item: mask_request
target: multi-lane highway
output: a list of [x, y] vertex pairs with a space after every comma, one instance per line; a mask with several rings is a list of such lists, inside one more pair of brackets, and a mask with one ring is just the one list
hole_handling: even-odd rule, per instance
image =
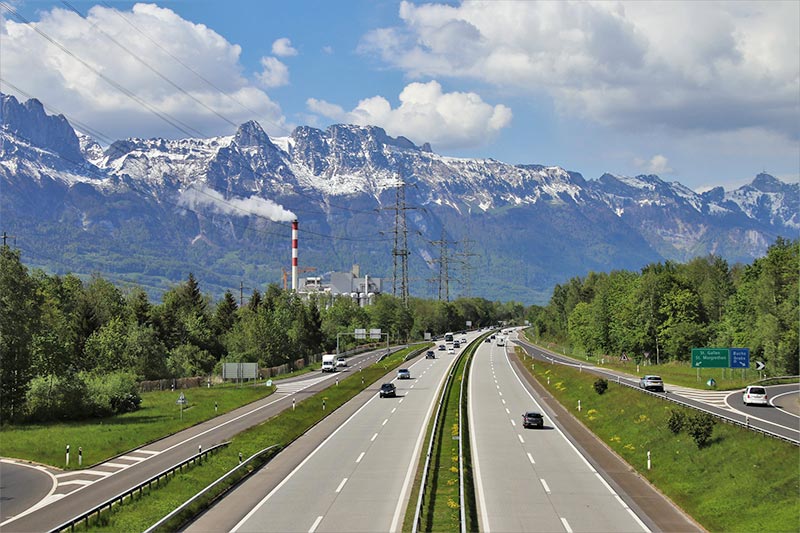
[[[116, 495], [120, 494], [155, 475], [196, 454], [199, 447], [206, 449], [218, 444], [290, 407], [293, 398], [299, 401], [331, 385], [337, 374], [321, 375], [307, 375], [282, 383], [273, 395], [125, 454], [84, 470], [66, 472], [53, 476], [54, 489], [45, 498], [26, 511], [18, 507], [19, 514], [8, 517], [0, 525], [2, 531], [26, 532], [49, 531]], [[8, 484], [3, 478], [3, 498], [16, 498], [30, 501], [28, 483]], [[351, 358], [351, 370], [355, 370], [359, 364], [372, 364], [386, 351], [380, 350]]]
[[[291, 446], [281, 454], [288, 458], [294, 456], [300, 461], [288, 474], [255, 476], [191, 526], [188, 531], [228, 530], [245, 532], [250, 531], [308, 532], [335, 531], [398, 531], [401, 527], [423, 444], [423, 437], [440, 388], [459, 351], [453, 355], [439, 350], [435, 359], [419, 358], [408, 366], [412, 378], [399, 380], [392, 375], [387, 378], [396, 384], [397, 398], [379, 398], [377, 386], [372, 389], [370, 398], [354, 400], [364, 402], [353, 414], [340, 422], [332, 434], [305, 455], [297, 455]], [[254, 502], [251, 509], [246, 509], [235, 502], [239, 496]], [[253, 494], [261, 495], [256, 502]]]
[[522, 425], [521, 413], [532, 410], [545, 412], [514, 372], [504, 348], [491, 343], [483, 343], [474, 355], [469, 381], [469, 411], [471, 443], [480, 527], [483, 532], [500, 531], [650, 531], [641, 520], [583, 457], [546, 415], [544, 429], [525, 429]]

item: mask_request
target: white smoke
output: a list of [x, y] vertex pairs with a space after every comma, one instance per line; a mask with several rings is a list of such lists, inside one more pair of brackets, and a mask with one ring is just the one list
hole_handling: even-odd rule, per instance
[[179, 206], [194, 210], [200, 207], [210, 207], [214, 212], [239, 216], [257, 216], [280, 222], [287, 222], [297, 219], [296, 215], [275, 202], [254, 195], [244, 199], [237, 198], [225, 199], [222, 194], [215, 190], [205, 187], [192, 187], [182, 192], [178, 202]]

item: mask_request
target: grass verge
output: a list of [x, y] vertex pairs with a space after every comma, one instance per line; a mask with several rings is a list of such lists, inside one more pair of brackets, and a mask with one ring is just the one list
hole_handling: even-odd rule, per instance
[[[798, 447], [733, 425], [717, 423], [707, 445], [699, 447], [685, 429], [676, 434], [669, 430], [668, 422], [673, 412], [683, 412], [686, 417], [693, 417], [698, 412], [609, 381], [605, 394], [596, 394], [593, 384], [599, 378], [570, 367], [537, 361], [533, 372], [528, 364], [524, 366], [558, 401], [629, 464], [709, 531], [742, 532], [796, 532], [800, 523], [800, 484]], [[651, 453], [652, 469], [647, 469], [647, 452]], [[580, 399], [581, 411], [576, 410]]]
[[[273, 393], [275, 389], [262, 384], [256, 386], [227, 384], [206, 388], [196, 388], [179, 391], [162, 391], [143, 393], [141, 408], [135, 412], [107, 418], [70, 422], [17, 425], [3, 425], [0, 431], [0, 456], [16, 458], [65, 469], [78, 469], [78, 447], [83, 449], [83, 468], [109, 459], [127, 451], [144, 445], [260, 399]], [[188, 401], [182, 412], [176, 401], [181, 391]], [[65, 465], [65, 451], [68, 443], [72, 449], [69, 467]]]
[[[96, 519], [90, 520], [88, 531], [142, 531], [146, 529], [237, 465], [239, 452], [246, 457], [273, 444], [285, 447], [326, 416], [381, 378], [390, 370], [397, 367], [413, 352], [426, 348], [429, 344], [409, 346], [374, 364], [339, 381], [339, 385], [330, 387], [296, 404], [295, 410], [287, 410], [259, 425], [249, 429], [235, 436], [228, 447], [211, 457], [201, 465], [187, 469], [150, 491], [146, 490], [121, 506], [116, 506]], [[197, 514], [205, 509], [211, 502], [205, 502], [196, 508]], [[326, 408], [321, 410], [324, 399]]]
[[[420, 520], [420, 531], [458, 531], [460, 527], [459, 465], [459, 403], [461, 386], [464, 385], [463, 408], [462, 415], [466, 421], [466, 380], [473, 353], [484, 337], [482, 337], [472, 343], [460, 356], [454, 367], [453, 376], [442, 393], [444, 398], [434, 441]], [[464, 455], [465, 495], [465, 515], [467, 531], [477, 531], [477, 512], [472, 487], [468, 424], [464, 422], [461, 433], [462, 450]], [[419, 466], [405, 516], [403, 530], [412, 531], [427, 451], [427, 446], [420, 457]], [[431, 420], [428, 426], [425, 443], [429, 441], [435, 420]]]

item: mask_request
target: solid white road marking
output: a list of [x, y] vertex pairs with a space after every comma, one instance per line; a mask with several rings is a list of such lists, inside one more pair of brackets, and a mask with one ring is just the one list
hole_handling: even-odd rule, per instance
[[344, 478], [339, 485], [335, 491], [336, 493], [340, 493], [342, 489], [346, 482], [347, 482], [348, 478]]
[[540, 478], [540, 481], [543, 487], [547, 494], [551, 494], [551, 491], [548, 485], [545, 480]]

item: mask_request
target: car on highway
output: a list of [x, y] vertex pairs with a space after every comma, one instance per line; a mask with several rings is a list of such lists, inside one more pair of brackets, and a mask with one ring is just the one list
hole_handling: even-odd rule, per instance
[[490, 337], [486, 337], [484, 341], [486, 343], [491, 343], [491, 339]]
[[448, 350], [448, 354], [455, 354], [455, 351], [453, 347], [450, 347]]
[[656, 375], [645, 375], [640, 379], [639, 384], [639, 388], [650, 391], [664, 392], [664, 385], [663, 381], [661, 377]]
[[746, 405], [769, 405], [767, 391], [763, 386], [747, 386], [743, 393], [743, 403]]
[[426, 359], [435, 359], [435, 352], [431, 350], [428, 350], [426, 353]]
[[544, 428], [544, 419], [542, 414], [538, 412], [534, 411], [529, 411], [522, 414], [523, 420], [523, 428]]
[[453, 344], [453, 348], [455, 349], [460, 348], [460, 342], [458, 341], [454, 341]]
[[465, 345], [467, 344], [467, 339], [468, 338], [464, 337], [461, 339], [461, 343]]
[[410, 379], [411, 377], [409, 369], [406, 368], [402, 368], [398, 370], [397, 374], [397, 378], [400, 379]]
[[396, 397], [396, 386], [392, 383], [385, 383], [381, 385], [380, 394], [380, 398], [389, 397]]
[[345, 357], [338, 357], [336, 360], [336, 367], [347, 367], [348, 365]]
[[444, 344], [440, 344], [438, 347], [438, 350], [441, 351], [445, 351], [447, 349], [445, 345]]

